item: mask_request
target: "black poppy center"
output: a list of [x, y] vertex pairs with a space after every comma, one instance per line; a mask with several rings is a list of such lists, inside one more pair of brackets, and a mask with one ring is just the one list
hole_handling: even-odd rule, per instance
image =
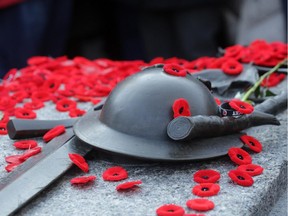
[[179, 72], [179, 70], [175, 68], [172, 68], [173, 71], [177, 73]]
[[4, 127], [0, 127], [0, 130], [5, 131], [5, 128]]
[[65, 108], [68, 108], [69, 106], [69, 104], [63, 104], [64, 109]]
[[237, 153], [237, 157], [241, 160], [243, 160], [244, 159], [242, 155], [238, 154]]
[[29, 116], [29, 113], [25, 112], [24, 111], [23, 116]]
[[182, 112], [183, 114], [184, 108], [184, 107], [181, 107], [179, 110], [180, 115]]
[[255, 170], [251, 168], [247, 168], [246, 171], [251, 172], [253, 172]]
[[249, 142], [252, 146], [256, 146], [255, 145], [253, 142], [249, 141]]
[[209, 179], [209, 176], [202, 176], [203, 179]]
[[241, 176], [237, 176], [238, 179], [241, 180], [245, 180], [245, 178]]
[[245, 106], [241, 105], [240, 104], [240, 108], [245, 109]]
[[174, 209], [168, 209], [167, 212], [174, 212]]
[[120, 174], [117, 173], [113, 173], [113, 176], [118, 176]]
[[50, 84], [49, 88], [54, 88], [55, 86], [54, 82], [53, 84]]
[[201, 188], [202, 191], [209, 191], [209, 188], [205, 187]]

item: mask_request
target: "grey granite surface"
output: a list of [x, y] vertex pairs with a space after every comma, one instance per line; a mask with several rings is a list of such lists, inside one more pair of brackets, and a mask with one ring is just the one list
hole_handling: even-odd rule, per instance
[[[236, 168], [227, 156], [208, 161], [176, 164], [143, 163], [133, 164], [114, 161], [102, 161], [90, 154], [88, 158], [90, 169], [89, 174], [98, 176], [94, 183], [83, 186], [74, 186], [70, 185], [70, 179], [77, 176], [84, 175], [78, 168], [74, 167], [15, 215], [36, 215], [42, 216], [54, 215], [58, 216], [69, 215], [74, 216], [78, 215], [121, 216], [128, 215], [143, 216], [156, 215], [156, 209], [164, 204], [173, 203], [184, 207], [186, 213], [200, 213], [186, 208], [186, 201], [197, 197], [190, 192], [196, 184], [191, 177], [199, 169], [213, 169], [221, 172], [221, 178], [219, 182], [221, 189], [219, 194], [210, 198], [215, 204], [215, 209], [204, 213], [209, 216], [222, 215], [247, 216], [268, 215], [281, 193], [287, 186], [287, 110], [276, 116], [281, 121], [281, 126], [264, 126], [256, 127], [247, 131], [248, 135], [256, 137], [263, 145], [263, 151], [258, 154], [250, 152], [254, 163], [261, 165], [264, 169], [263, 175], [254, 177], [255, 182], [252, 187], [242, 187], [232, 183], [227, 174], [229, 170]], [[104, 182], [101, 176], [104, 170], [115, 165], [121, 165], [126, 168], [129, 174], [128, 180], [142, 180], [143, 184], [133, 190], [125, 192], [117, 192], [115, 188], [121, 182]], [[4, 168], [6, 165], [5, 156], [21, 153], [21, 150], [14, 150], [13, 141], [6, 136], [0, 136], [0, 181], [8, 175]], [[47, 103], [45, 108], [37, 111], [38, 119], [59, 119], [66, 118], [67, 114], [54, 111], [53, 105]], [[39, 145], [45, 146], [42, 140], [38, 138]], [[84, 108], [88, 109], [88, 105], [83, 104]], [[0, 197], [0, 201], [6, 197]]]

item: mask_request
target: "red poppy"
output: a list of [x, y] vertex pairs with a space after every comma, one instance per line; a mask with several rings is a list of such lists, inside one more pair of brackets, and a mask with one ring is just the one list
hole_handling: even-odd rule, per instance
[[38, 146], [37, 142], [34, 140], [23, 140], [19, 141], [14, 142], [13, 146], [14, 144], [14, 148], [15, 147], [18, 149], [31, 149]]
[[15, 117], [23, 119], [35, 119], [37, 116], [35, 112], [30, 109], [24, 108], [16, 108], [15, 111]]
[[13, 171], [16, 167], [20, 165], [21, 164], [15, 163], [10, 163], [12, 164], [8, 164], [5, 168], [6, 171], [9, 172]]
[[118, 181], [123, 180], [128, 178], [128, 174], [126, 170], [123, 167], [119, 166], [114, 166], [116, 167], [112, 167], [105, 170], [102, 175], [103, 179], [103, 180], [108, 181]]
[[73, 184], [86, 184], [86, 183], [95, 181], [96, 177], [97, 176], [92, 175], [90, 176], [86, 176], [76, 177], [70, 180], [70, 183]]
[[254, 111], [254, 107], [250, 104], [236, 99], [234, 99], [230, 101], [229, 102], [230, 107], [239, 112], [240, 113], [245, 114], [249, 114], [253, 112]]
[[185, 77], [187, 73], [180, 65], [176, 64], [165, 64], [163, 68], [164, 72], [168, 73], [168, 74], [176, 76], [180, 76]]
[[175, 100], [172, 107], [174, 115], [172, 116], [175, 118], [176, 118], [180, 116], [191, 116], [189, 104], [187, 100], [183, 98], [178, 98], [180, 99]]
[[11, 108], [14, 108], [16, 104], [16, 101], [8, 97], [1, 97], [0, 100], [0, 110], [4, 111]]
[[166, 204], [162, 206], [157, 209], [156, 212], [157, 216], [183, 216], [185, 213], [184, 209], [180, 206], [173, 204]]
[[164, 58], [162, 57], [156, 57], [152, 59], [149, 63], [149, 65], [159, 64], [164, 63]]
[[40, 100], [31, 100], [33, 101], [24, 104], [24, 108], [34, 110], [40, 109], [40, 108], [44, 107], [44, 103]]
[[31, 99], [33, 100], [35, 99], [43, 101], [43, 102], [48, 101], [51, 99], [51, 93], [47, 91], [41, 90], [43, 91], [37, 91], [33, 93], [32, 92]]
[[236, 45], [232, 46], [225, 48], [225, 51], [224, 56], [227, 57], [231, 57], [237, 60], [241, 57], [241, 54], [244, 48], [242, 45]]
[[246, 145], [253, 151], [257, 153], [261, 152], [262, 150], [262, 144], [255, 138], [251, 136], [246, 135], [242, 135], [240, 138], [242, 142]]
[[89, 171], [89, 166], [84, 158], [85, 157], [80, 156], [82, 155], [70, 153], [69, 156], [69, 157], [74, 164], [79, 167], [82, 171], [87, 172]]
[[116, 190], [118, 191], [130, 189], [137, 185], [142, 184], [142, 181], [140, 180], [136, 180], [138, 181], [131, 181], [127, 182], [117, 185]]
[[70, 110], [71, 109], [75, 109], [77, 105], [77, 103], [75, 101], [65, 98], [63, 99], [62, 99], [56, 102], [56, 109], [61, 112], [65, 112]]
[[6, 155], [5, 160], [7, 163], [19, 164], [23, 162], [23, 160], [21, 158], [22, 155], [9, 155], [11, 156], [7, 156]]
[[245, 172], [238, 170], [232, 170], [230, 171], [229, 171], [228, 175], [231, 179], [234, 182], [239, 185], [247, 187], [252, 186], [254, 182], [253, 178], [246, 172]]
[[28, 94], [26, 92], [22, 91], [18, 91], [16, 92], [12, 95], [11, 96], [12, 99], [19, 103], [23, 102], [24, 99], [28, 97]]
[[73, 118], [74, 117], [78, 117], [82, 116], [87, 112], [85, 110], [77, 109], [71, 109], [69, 112], [69, 116]]
[[28, 65], [40, 65], [46, 63], [50, 61], [50, 58], [45, 56], [32, 56], [34, 57], [30, 57], [27, 61]]
[[33, 156], [41, 152], [42, 150], [42, 148], [40, 147], [36, 147], [31, 149], [30, 149], [24, 152], [19, 159], [23, 161], [24, 161]]
[[259, 166], [261, 165], [251, 164], [247, 164], [243, 165], [238, 166], [238, 168], [236, 169], [247, 173], [251, 176], [256, 176], [262, 174], [263, 170], [264, 170], [263, 167]]
[[44, 134], [43, 139], [46, 142], [48, 142], [54, 138], [64, 133], [66, 130], [64, 125], [59, 125], [55, 127], [50, 130], [46, 133]]
[[194, 195], [202, 197], [205, 197], [217, 195], [220, 190], [220, 186], [218, 184], [210, 183], [201, 183], [193, 187], [192, 192]]
[[217, 105], [221, 105], [221, 100], [218, 98], [214, 97], [214, 99]]
[[252, 159], [250, 155], [244, 150], [240, 148], [233, 147], [229, 149], [228, 154], [231, 160], [235, 163], [239, 165], [247, 164], [251, 164], [252, 163]]
[[5, 122], [0, 122], [0, 135], [7, 135], [8, 134], [7, 127], [7, 123]]
[[186, 203], [187, 207], [188, 207], [194, 210], [199, 211], [205, 211], [212, 210], [214, 207], [215, 206], [213, 202], [207, 199], [191, 199], [193, 200], [188, 200]]
[[229, 60], [223, 63], [221, 68], [223, 71], [225, 73], [229, 75], [237, 75], [241, 73], [243, 69], [243, 65], [237, 61], [233, 59], [229, 59]]
[[217, 182], [220, 178], [220, 173], [218, 171], [212, 170], [206, 169], [208, 170], [200, 170], [195, 173], [193, 177], [195, 182], [200, 183], [213, 183]]
[[261, 86], [266, 87], [272, 87], [276, 86], [286, 78], [286, 75], [282, 73], [272, 73], [271, 75], [265, 78], [264, 79], [261, 83]]

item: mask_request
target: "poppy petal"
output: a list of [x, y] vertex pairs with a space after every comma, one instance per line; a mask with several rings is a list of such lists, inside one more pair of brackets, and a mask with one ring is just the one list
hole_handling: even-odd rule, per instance
[[253, 178], [246, 172], [240, 171], [242, 170], [232, 170], [230, 171], [229, 171], [228, 175], [231, 179], [234, 182], [239, 185], [246, 187], [252, 186], [254, 182]]
[[255, 138], [251, 136], [246, 135], [242, 135], [240, 138], [242, 142], [246, 145], [253, 151], [257, 153], [261, 152], [263, 147], [262, 148], [262, 144]]
[[218, 184], [210, 183], [201, 183], [193, 187], [192, 192], [194, 195], [202, 197], [205, 197], [217, 195], [220, 190], [220, 186]]
[[174, 115], [172, 116], [175, 118], [179, 117], [180, 116], [191, 116], [191, 114], [189, 104], [187, 100], [183, 98], [178, 98], [180, 99], [175, 100], [172, 107]]
[[250, 104], [239, 100], [238, 99], [234, 99], [229, 102], [230, 107], [234, 109], [240, 113], [245, 114], [249, 114], [253, 112], [254, 111], [254, 107]]
[[263, 170], [264, 170], [263, 167], [259, 166], [261, 165], [251, 164], [246, 164], [238, 166], [237, 170], [239, 170], [247, 173], [251, 176], [256, 176], [262, 174]]
[[128, 178], [128, 174], [126, 170], [123, 167], [119, 166], [114, 166], [116, 167], [112, 167], [105, 170], [102, 175], [103, 179], [103, 180], [108, 181], [118, 181], [123, 180]]
[[196, 172], [193, 176], [195, 182], [200, 183], [213, 183], [217, 182], [220, 178], [220, 173], [218, 171], [212, 170], [206, 169], [208, 170], [200, 170]]
[[73, 184], [86, 184], [86, 183], [95, 181], [96, 177], [97, 176], [90, 175], [92, 176], [86, 176], [76, 177], [70, 180], [70, 183]]
[[37, 142], [34, 140], [21, 140], [23, 141], [18, 141], [14, 142], [13, 146], [14, 144], [14, 148], [15, 147], [18, 149], [31, 149], [38, 146]]
[[184, 209], [180, 206], [173, 204], [166, 204], [162, 206], [157, 209], [156, 212], [157, 216], [183, 216], [185, 213]]
[[118, 191], [122, 190], [126, 190], [132, 188], [137, 185], [142, 184], [142, 181], [140, 180], [136, 180], [138, 181], [131, 181], [127, 182], [117, 185], [116, 190]]
[[246, 164], [250, 164], [252, 163], [252, 159], [248, 152], [247, 152], [244, 150], [240, 148], [237, 148], [233, 147], [228, 150], [228, 155], [233, 162], [239, 165]]
[[193, 200], [188, 200], [186, 203], [187, 207], [191, 208], [192, 209], [198, 211], [205, 211], [212, 210], [215, 206], [213, 202], [207, 199], [191, 199]]
[[72, 153], [68, 154], [69, 156], [69, 157], [74, 164], [79, 167], [82, 171], [87, 172], [89, 171], [89, 166], [85, 159], [81, 155]]
[[59, 125], [55, 127], [50, 130], [46, 133], [44, 134], [43, 139], [46, 142], [48, 142], [54, 138], [62, 134], [66, 131], [66, 129], [64, 125]]
[[176, 64], [165, 64], [163, 68], [163, 71], [167, 73], [168, 74], [175, 76], [178, 76], [185, 77], [187, 73], [180, 65]]

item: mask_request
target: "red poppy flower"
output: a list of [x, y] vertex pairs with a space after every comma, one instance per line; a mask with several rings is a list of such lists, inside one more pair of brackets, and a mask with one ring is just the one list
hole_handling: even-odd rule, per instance
[[62, 99], [56, 102], [56, 109], [61, 112], [65, 112], [70, 110], [71, 109], [75, 109], [77, 105], [77, 103], [75, 101], [65, 98], [63, 99]]
[[97, 176], [92, 175], [90, 176], [86, 176], [76, 177], [70, 180], [70, 183], [73, 184], [86, 184], [86, 183], [95, 181], [96, 177]]
[[225, 73], [229, 75], [237, 75], [241, 73], [243, 69], [243, 65], [237, 61], [233, 59], [229, 59], [229, 60], [223, 63], [221, 67], [221, 68], [223, 71]]
[[137, 185], [142, 184], [142, 181], [140, 180], [136, 180], [138, 181], [131, 181], [127, 182], [117, 185], [116, 190], [118, 191], [130, 189]]
[[40, 109], [40, 108], [44, 107], [44, 103], [42, 101], [38, 100], [31, 100], [33, 101], [24, 104], [24, 108], [34, 110]]
[[37, 91], [33, 93], [32, 92], [31, 99], [33, 100], [35, 99], [43, 101], [43, 102], [48, 101], [51, 99], [51, 93], [47, 91], [41, 90], [43, 91]]
[[119, 166], [114, 166], [116, 167], [112, 167], [105, 170], [102, 175], [103, 179], [103, 180], [108, 181], [118, 181], [123, 180], [128, 178], [128, 174], [126, 170], [123, 167]]
[[252, 159], [250, 155], [244, 150], [240, 148], [237, 148], [233, 147], [229, 149], [228, 154], [231, 160], [235, 163], [239, 165], [246, 164], [250, 164], [252, 163]]
[[24, 108], [16, 108], [14, 114], [15, 112], [15, 117], [23, 119], [35, 119], [37, 117], [35, 112], [30, 109]]
[[220, 186], [218, 184], [210, 183], [200, 183], [200, 184], [193, 187], [192, 192], [194, 195], [202, 197], [205, 197], [217, 195], [220, 190]]
[[23, 162], [23, 160], [21, 158], [22, 155], [9, 155], [11, 156], [7, 156], [6, 155], [5, 160], [7, 163], [19, 164]]
[[66, 130], [64, 125], [59, 125], [55, 127], [50, 130], [46, 133], [44, 134], [43, 139], [46, 142], [48, 142], [54, 138], [64, 133]]
[[27, 60], [28, 65], [40, 65], [46, 63], [50, 61], [50, 58], [45, 56], [34, 56], [30, 58]]
[[247, 187], [252, 186], [254, 182], [253, 178], [246, 172], [245, 172], [238, 170], [232, 170], [230, 171], [229, 171], [228, 175], [231, 179], [234, 182], [239, 185]]
[[186, 76], [187, 73], [186, 72], [180, 65], [176, 64], [165, 64], [163, 68], [164, 72], [165, 72], [171, 75], [178, 76], [182, 76], [182, 77]]
[[18, 149], [30, 149], [36, 147], [38, 145], [36, 141], [34, 140], [20, 140], [22, 141], [18, 141], [14, 142], [13, 146], [14, 144], [14, 148], [15, 147]]
[[215, 206], [213, 202], [207, 199], [191, 199], [193, 200], [188, 200], [186, 203], [187, 207], [188, 207], [194, 210], [199, 211], [205, 211], [212, 210], [214, 207]]
[[193, 177], [195, 182], [200, 183], [213, 183], [217, 182], [220, 178], [220, 173], [214, 170], [210, 170], [209, 169], [205, 170], [200, 170], [195, 173]]
[[0, 122], [0, 135], [7, 135], [8, 134], [7, 127], [7, 123], [5, 122]]
[[276, 86], [286, 78], [286, 75], [282, 73], [272, 73], [271, 75], [265, 78], [264, 79], [261, 83], [261, 86], [266, 87], [272, 87]]
[[16, 167], [20, 165], [21, 164], [15, 163], [10, 163], [12, 164], [8, 164], [5, 168], [6, 171], [9, 172], [13, 171]]
[[253, 151], [257, 153], [261, 152], [262, 150], [262, 144], [255, 138], [251, 136], [246, 135], [242, 135], [240, 138], [242, 142], [246, 145]]
[[74, 117], [78, 117], [82, 116], [87, 112], [85, 110], [77, 109], [71, 109], [69, 112], [69, 116], [73, 118]]
[[219, 98], [214, 97], [214, 99], [217, 105], [221, 105], [221, 102]]
[[234, 99], [229, 102], [230, 107], [234, 109], [240, 113], [245, 114], [249, 114], [253, 112], [254, 111], [254, 107], [250, 104], [236, 99]]
[[26, 92], [22, 91], [18, 91], [16, 92], [12, 95], [11, 96], [12, 99], [19, 103], [21, 103], [24, 99], [28, 97], [28, 94]]
[[174, 115], [172, 116], [175, 118], [179, 117], [180, 116], [191, 116], [189, 104], [186, 99], [182, 98], [178, 98], [180, 99], [175, 100], [172, 107]]
[[225, 51], [224, 56], [227, 57], [231, 57], [237, 60], [241, 57], [242, 50], [245, 48], [241, 45], [235, 45], [233, 46], [232, 46], [225, 48]]
[[184, 209], [180, 206], [173, 204], [166, 204], [162, 206], [157, 209], [156, 212], [157, 216], [183, 216], [185, 213]]
[[264, 170], [263, 167], [259, 166], [261, 165], [251, 164], [247, 164], [243, 165], [238, 166], [238, 168], [236, 169], [247, 173], [251, 176], [256, 176], [262, 174], [263, 170]]
[[36, 147], [31, 149], [30, 149], [24, 152], [19, 159], [23, 161], [24, 161], [33, 156], [41, 152], [42, 150], [42, 148], [40, 147]]
[[18, 70], [15, 68], [10, 69], [4, 76], [3, 79], [5, 81], [10, 81], [14, 80], [14, 78]]
[[164, 58], [162, 57], [156, 57], [152, 59], [149, 63], [149, 65], [159, 64], [164, 63]]
[[74, 164], [79, 167], [82, 171], [87, 172], [89, 171], [89, 166], [84, 158], [83, 156], [82, 158], [82, 156], [78, 154], [74, 154], [70, 153], [69, 156], [69, 157]]
[[0, 110], [4, 111], [11, 108], [14, 108], [16, 104], [16, 101], [8, 97], [1, 97], [0, 100]]
[[61, 83], [59, 82], [61, 81], [55, 78], [51, 78], [46, 80], [45, 81], [45, 82], [42, 87], [42, 88], [51, 92], [53, 92], [57, 91], [60, 86]]

